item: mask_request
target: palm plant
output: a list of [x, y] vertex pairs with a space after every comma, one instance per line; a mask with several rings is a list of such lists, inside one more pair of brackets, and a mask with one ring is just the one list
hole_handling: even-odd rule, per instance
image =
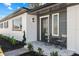
[[16, 40], [13, 35], [10, 41], [12, 45], [16, 45]]

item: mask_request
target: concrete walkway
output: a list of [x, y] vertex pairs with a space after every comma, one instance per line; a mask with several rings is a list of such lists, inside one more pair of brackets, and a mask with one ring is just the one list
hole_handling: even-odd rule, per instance
[[57, 47], [54, 45], [49, 45], [43, 42], [40, 42], [36, 41], [34, 42], [29, 42], [34, 46], [34, 50], [36, 50], [37, 52], [38, 47], [42, 48], [44, 52], [44, 54], [49, 56], [50, 54], [50, 52], [57, 51], [58, 51], [58, 54], [62, 56], [69, 56], [73, 54], [74, 52], [66, 49], [64, 48], [61, 49], [61, 47]]
[[24, 48], [19, 48], [21, 49], [12, 50], [14, 51], [5, 52], [4, 55], [7, 56], [17, 56], [26, 52], [28, 52], [28, 49]]

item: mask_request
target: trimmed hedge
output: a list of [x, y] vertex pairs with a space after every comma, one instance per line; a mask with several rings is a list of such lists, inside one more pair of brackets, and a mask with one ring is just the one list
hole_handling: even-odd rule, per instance
[[13, 36], [11, 37], [10, 37], [0, 34], [0, 38], [1, 40], [5, 40], [9, 42], [13, 45], [16, 45], [16, 40]]

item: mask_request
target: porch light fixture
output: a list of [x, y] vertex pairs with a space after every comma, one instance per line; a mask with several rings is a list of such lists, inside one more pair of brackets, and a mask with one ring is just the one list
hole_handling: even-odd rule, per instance
[[32, 22], [35, 22], [34, 18], [32, 18]]

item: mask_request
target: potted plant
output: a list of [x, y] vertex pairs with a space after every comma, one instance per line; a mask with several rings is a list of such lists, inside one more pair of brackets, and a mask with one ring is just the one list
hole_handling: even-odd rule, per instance
[[54, 51], [49, 54], [52, 56], [58, 56], [58, 51]]
[[26, 38], [25, 31], [23, 31], [24, 35], [23, 33], [23, 38], [22, 43], [23, 45], [26, 44]]
[[29, 52], [34, 50], [33, 47], [34, 46], [30, 43], [28, 43], [28, 47], [27, 47], [29, 51]]
[[43, 51], [42, 48], [38, 48], [38, 55], [43, 55]]

